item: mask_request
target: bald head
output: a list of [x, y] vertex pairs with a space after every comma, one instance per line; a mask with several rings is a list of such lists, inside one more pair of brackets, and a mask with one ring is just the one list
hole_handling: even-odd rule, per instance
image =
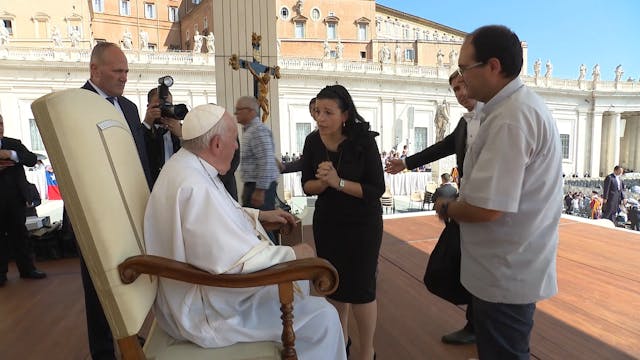
[[127, 58], [116, 44], [105, 42], [97, 44], [92, 51], [90, 62], [90, 81], [94, 84], [109, 96], [122, 96], [129, 71]]

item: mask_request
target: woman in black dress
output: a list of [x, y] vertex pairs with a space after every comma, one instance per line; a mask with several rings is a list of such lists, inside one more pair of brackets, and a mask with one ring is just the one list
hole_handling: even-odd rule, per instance
[[316, 120], [318, 129], [307, 136], [303, 153], [302, 185], [305, 192], [310, 195], [318, 195], [313, 220], [314, 237], [318, 256], [328, 260], [337, 268], [340, 278], [338, 290], [328, 297], [339, 313], [345, 337], [348, 337], [348, 321], [352, 309], [359, 331], [360, 359], [372, 359], [374, 354], [373, 341], [377, 316], [376, 289], [376, 275], [378, 258], [382, 235], [382, 208], [379, 200], [385, 189], [384, 177], [375, 137], [379, 134], [369, 131], [369, 124], [359, 115], [348, 91], [341, 85], [326, 86], [316, 97]]

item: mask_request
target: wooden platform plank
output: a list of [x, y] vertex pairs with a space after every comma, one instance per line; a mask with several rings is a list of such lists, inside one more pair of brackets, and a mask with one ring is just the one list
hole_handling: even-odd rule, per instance
[[[569, 218], [562, 218], [557, 264], [560, 293], [553, 298], [539, 303], [531, 343], [533, 359], [579, 359], [593, 360], [608, 359], [640, 359], [640, 242], [640, 235], [582, 223]], [[407, 218], [386, 220], [380, 259], [378, 286], [379, 316], [375, 344], [379, 359], [417, 360], [430, 359], [467, 359], [477, 357], [474, 346], [451, 346], [442, 344], [439, 337], [464, 325], [464, 308], [454, 306], [430, 294], [421, 283], [427, 260], [444, 225], [432, 215]], [[77, 258], [37, 263], [48, 275], [47, 280], [31, 281], [18, 279], [15, 266], [11, 265], [8, 284], [0, 291], [0, 336], [1, 359], [24, 359], [79, 360], [88, 358], [82, 289]], [[305, 229], [305, 239], [312, 229]]]

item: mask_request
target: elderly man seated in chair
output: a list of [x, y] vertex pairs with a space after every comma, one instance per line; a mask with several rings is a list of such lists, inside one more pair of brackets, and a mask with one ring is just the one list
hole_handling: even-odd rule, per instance
[[[214, 105], [203, 105], [195, 108], [184, 119], [182, 148], [164, 166], [154, 187], [148, 202], [144, 222], [145, 241], [148, 254], [166, 257], [185, 262], [215, 274], [248, 273], [290, 260], [315, 256], [313, 249], [305, 244], [292, 247], [272, 245], [259, 221], [293, 223], [293, 216], [281, 210], [263, 211], [241, 207], [228, 193], [217, 175], [227, 173], [236, 148], [237, 126], [232, 116], [221, 107]], [[155, 315], [160, 326], [174, 338], [187, 340], [204, 347], [223, 347], [239, 342], [280, 341], [281, 333], [280, 305], [277, 286], [236, 289], [207, 287], [161, 278], [155, 305]], [[335, 309], [322, 297], [310, 296], [308, 282], [298, 282], [294, 306], [294, 328], [296, 335], [296, 347], [300, 359], [346, 359], [345, 348], [340, 322]]]

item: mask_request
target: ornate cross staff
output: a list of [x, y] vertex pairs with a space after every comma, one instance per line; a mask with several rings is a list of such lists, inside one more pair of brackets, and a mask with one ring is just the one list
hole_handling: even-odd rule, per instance
[[269, 104], [268, 95], [269, 89], [268, 87], [271, 76], [280, 79], [280, 70], [279, 66], [271, 67], [264, 65], [260, 63], [261, 59], [260, 48], [261, 36], [254, 33], [252, 35], [253, 60], [251, 62], [238, 58], [237, 54], [233, 54], [229, 59], [229, 65], [235, 70], [242, 68], [246, 69], [254, 76], [254, 97], [256, 97], [262, 111], [261, 119], [264, 124], [269, 116]]

